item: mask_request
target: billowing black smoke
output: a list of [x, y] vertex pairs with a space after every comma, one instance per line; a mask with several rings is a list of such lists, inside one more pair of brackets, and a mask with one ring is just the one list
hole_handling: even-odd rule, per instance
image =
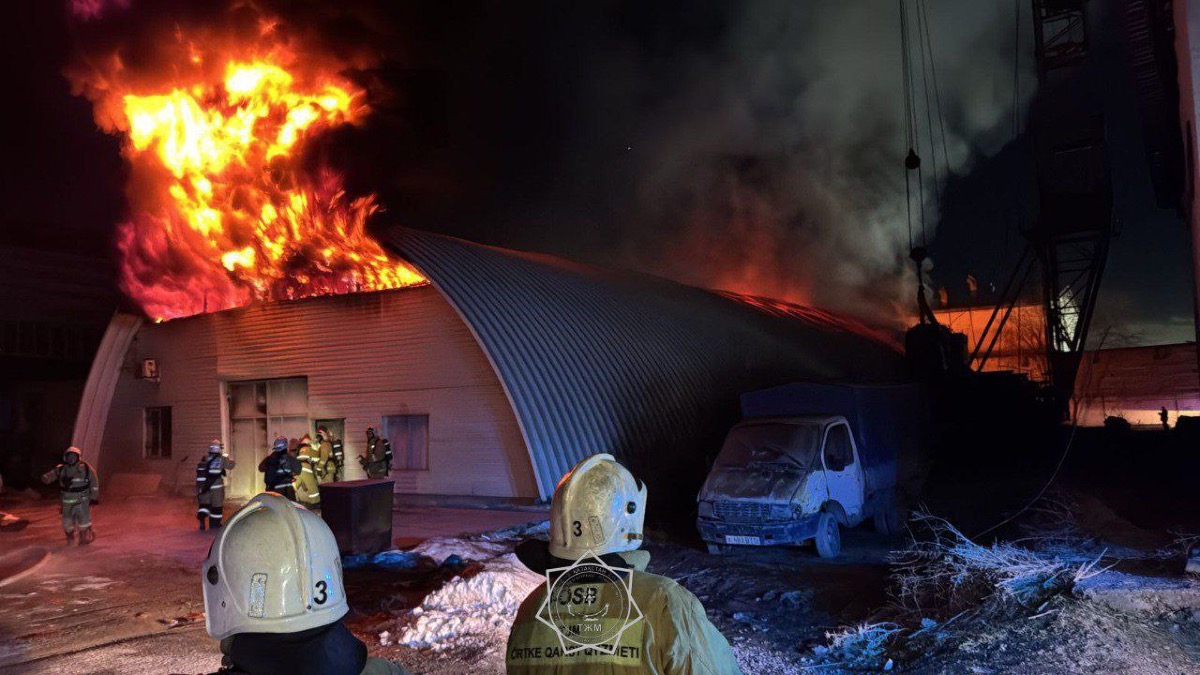
[[[894, 316], [896, 305], [911, 313], [913, 294], [903, 163], [905, 146], [899, 8], [895, 1], [825, 3], [760, 1], [712, 4], [704, 22], [685, 28], [682, 40], [674, 25], [631, 36], [592, 59], [599, 76], [587, 78], [599, 139], [627, 139], [630, 159], [615, 170], [628, 173], [629, 193], [614, 214], [624, 261], [685, 281], [813, 302], [880, 318]], [[1028, 13], [1016, 35], [1012, 2], [928, 1], [925, 11], [939, 90], [926, 93], [917, 43], [917, 4], [909, 0], [920, 155], [923, 159], [924, 186], [913, 185], [914, 198], [925, 197], [924, 233], [931, 241], [937, 218], [937, 193], [947, 171], [964, 172], [977, 157], [995, 152], [1012, 135], [1014, 36], [1022, 38], [1018, 67], [1024, 86], [1016, 107], [1023, 108], [1033, 89], [1028, 41]], [[913, 243], [922, 242], [920, 209], [913, 210]], [[930, 125], [938, 142], [930, 147]]]
[[[353, 77], [367, 89], [373, 115], [364, 125], [335, 134], [322, 148], [320, 161], [345, 171], [352, 192], [379, 192], [388, 212], [377, 224], [393, 221], [509, 246], [533, 248], [605, 264], [637, 268], [691, 283], [811, 302], [887, 321], [910, 309], [913, 294], [903, 168], [905, 150], [899, 9], [896, 0], [821, 3], [784, 0], [567, 3], [496, 2], [448, 8], [442, 3], [221, 3], [80, 2], [101, 6], [95, 17], [77, 20], [84, 56], [76, 67], [112, 52], [109, 36], [159, 35], [173, 25], [253, 25], [244, 20], [255, 12], [284, 16], [288, 36], [321, 46], [354, 69]], [[1033, 91], [1028, 34], [1014, 46], [1014, 3], [924, 0], [941, 105], [926, 105], [915, 22], [911, 29], [924, 175], [925, 237], [937, 227], [937, 182], [997, 150], [1010, 137], [1014, 99], [1021, 110]], [[148, 38], [125, 48], [132, 68], [150, 57], [135, 46], [163, 44]], [[1014, 53], [1025, 91], [1013, 97]], [[921, 219], [914, 209], [914, 238], [921, 243]], [[918, 0], [907, 0], [914, 22]], [[930, 148], [930, 126], [939, 142]]]

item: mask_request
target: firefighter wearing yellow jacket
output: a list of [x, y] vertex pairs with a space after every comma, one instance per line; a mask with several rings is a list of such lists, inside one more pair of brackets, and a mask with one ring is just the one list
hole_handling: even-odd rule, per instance
[[507, 643], [506, 662], [508, 675], [630, 675], [646, 673], [657, 675], [696, 674], [733, 675], [741, 672], [727, 640], [709, 621], [697, 597], [671, 579], [645, 572], [650, 553], [638, 550], [642, 543], [647, 489], [609, 454], [597, 454], [577, 464], [557, 485], [551, 504], [549, 542], [530, 540], [518, 546], [517, 557], [534, 572], [550, 572], [551, 594], [544, 582], [521, 604]]
[[301, 467], [300, 473], [295, 477], [294, 486], [297, 501], [307, 506], [316, 507], [320, 506], [320, 497], [318, 477], [316, 473], [318, 465], [318, 452], [313, 447], [309, 436], [305, 434], [300, 440], [296, 450], [296, 458], [299, 462]]
[[62, 524], [68, 544], [74, 542], [77, 530], [80, 546], [89, 544], [95, 537], [90, 516], [90, 502], [98, 501], [99, 491], [98, 477], [92, 467], [81, 459], [81, 450], [72, 446], [67, 449], [63, 456], [63, 463], [40, 477], [44, 484], [58, 483], [60, 490], [62, 513]]
[[339, 479], [337, 475], [339, 467], [337, 459], [334, 454], [334, 443], [331, 435], [326, 426], [318, 426], [317, 431], [317, 459], [315, 468], [317, 477], [319, 483], [333, 482]]

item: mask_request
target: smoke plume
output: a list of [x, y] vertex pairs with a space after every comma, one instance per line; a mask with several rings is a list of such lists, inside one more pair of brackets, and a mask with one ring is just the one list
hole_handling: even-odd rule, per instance
[[[595, 92], [603, 138], [628, 134], [634, 193], [623, 216], [624, 257], [633, 265], [691, 283], [814, 303], [880, 319], [912, 313], [915, 305], [903, 165], [905, 151], [899, 8], [894, 1], [822, 3], [757, 0], [743, 3], [719, 3], [709, 21], [708, 37], [663, 51], [659, 35], [632, 40], [599, 58], [603, 75]], [[916, 37], [916, 1], [909, 4], [924, 186], [913, 183], [914, 199], [924, 191], [924, 235], [931, 243], [937, 218], [937, 193], [948, 172], [964, 173], [978, 157], [991, 154], [1010, 138], [1013, 113], [1014, 3], [927, 0], [926, 16], [936, 70], [941, 119], [931, 80], [927, 109]], [[1016, 102], [1021, 110], [1032, 93], [1029, 57], [1022, 41], [1020, 68], [1025, 90]], [[913, 244], [923, 243], [919, 211], [913, 210]], [[938, 143], [930, 147], [929, 124]], [[1029, 31], [1027, 13], [1020, 30]]]
[[[469, 4], [339, 2], [147, 2], [143, 0], [74, 0], [81, 56], [70, 73], [79, 91], [95, 101], [98, 124], [111, 131], [123, 124], [112, 91], [152, 90], [164, 61], [178, 61], [188, 42], [162, 39], [176, 32], [194, 42], [261, 39], [261, 16], [281, 16], [271, 35], [318, 62], [325, 61], [364, 90], [370, 116], [314, 140], [310, 150], [333, 155], [350, 189], [377, 193], [387, 212], [374, 226], [392, 222], [663, 275], [690, 284], [816, 304], [878, 321], [899, 321], [915, 307], [903, 160], [906, 152], [899, 1], [688, 0]], [[913, 183], [911, 244], [932, 243], [938, 217], [938, 194], [949, 173], [963, 174], [1011, 138], [1015, 100], [1018, 117], [1033, 92], [1031, 33], [1027, 4], [1017, 27], [1011, 1], [907, 0], [923, 184]], [[927, 26], [938, 88], [927, 87], [917, 34]], [[1022, 85], [1019, 97], [1013, 94], [1014, 56]]]

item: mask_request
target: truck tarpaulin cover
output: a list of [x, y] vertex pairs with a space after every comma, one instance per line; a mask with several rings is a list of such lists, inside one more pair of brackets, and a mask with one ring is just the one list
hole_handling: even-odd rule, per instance
[[900, 485], [904, 492], [919, 491], [925, 449], [928, 447], [929, 413], [924, 387], [917, 384], [875, 386], [793, 383], [741, 394], [741, 406], [744, 419], [842, 415], [850, 422], [859, 451], [869, 493], [881, 486]]

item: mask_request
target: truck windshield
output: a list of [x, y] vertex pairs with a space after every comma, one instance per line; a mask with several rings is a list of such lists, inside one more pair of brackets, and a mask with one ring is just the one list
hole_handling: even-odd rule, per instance
[[754, 463], [781, 462], [796, 464], [807, 469], [820, 446], [822, 426], [817, 424], [797, 424], [767, 423], [735, 427], [727, 437], [715, 464], [726, 466], [743, 466]]

